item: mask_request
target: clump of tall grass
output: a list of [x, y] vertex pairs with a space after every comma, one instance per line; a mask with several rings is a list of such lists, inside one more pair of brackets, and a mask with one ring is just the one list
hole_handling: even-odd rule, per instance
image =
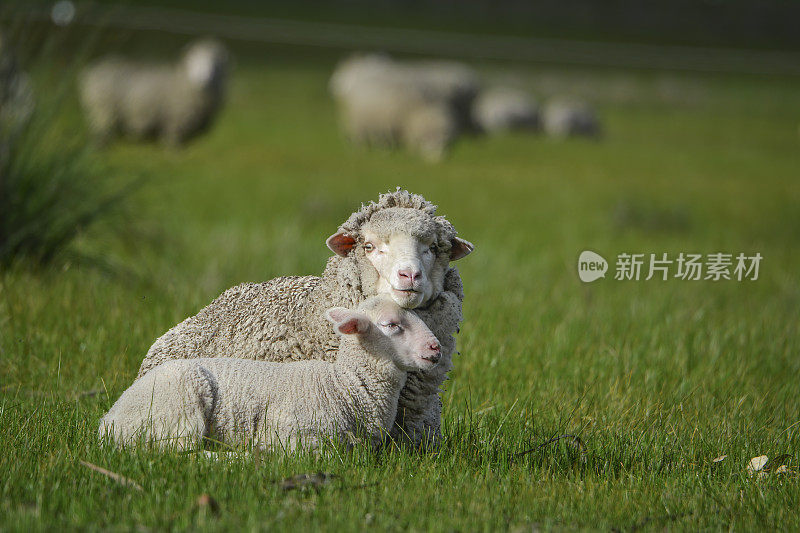
[[107, 170], [93, 157], [88, 149], [78, 144], [48, 142], [47, 136], [40, 131], [43, 126], [34, 112], [33, 121], [17, 134], [0, 139], [0, 265], [6, 265], [17, 259], [29, 260], [42, 265], [50, 263], [69, 248], [77, 236], [112, 213], [128, 195], [132, 186], [116, 186], [108, 179]]
[[[134, 188], [133, 182], [121, 183], [106, 166], [100, 162], [89, 146], [87, 137], [57, 126], [66, 108], [68, 82], [62, 82], [60, 87], [37, 91], [34, 83], [33, 98], [36, 102], [32, 110], [24, 120], [9, 124], [0, 124], [0, 266], [7, 266], [14, 262], [24, 261], [43, 266], [69, 255], [79, 255], [74, 245], [77, 238], [91, 228], [111, 220], [119, 211]], [[44, 69], [52, 67], [45, 61]]]

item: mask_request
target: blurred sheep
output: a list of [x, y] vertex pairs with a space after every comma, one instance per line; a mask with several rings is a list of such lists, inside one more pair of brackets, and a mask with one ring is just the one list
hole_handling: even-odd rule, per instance
[[548, 103], [545, 107], [543, 115], [543, 123], [545, 132], [550, 136], [564, 138], [572, 136], [599, 137], [601, 133], [600, 125], [593, 109], [585, 103], [565, 100], [556, 100]]
[[419, 106], [412, 109], [404, 121], [402, 133], [402, 141], [404, 145], [427, 161], [439, 161], [443, 159], [448, 148], [456, 137], [459, 130], [458, 122], [451, 111], [440, 105], [431, 105], [427, 106]]
[[6, 38], [0, 32], [0, 132], [4, 137], [15, 133], [28, 123], [34, 108], [34, 97], [28, 75], [20, 70], [15, 56]]
[[426, 101], [419, 93], [408, 87], [399, 87], [394, 84], [377, 81], [363, 85], [352, 93], [352, 97], [342, 101], [340, 107], [345, 131], [352, 142], [363, 146], [389, 148], [404, 147], [428, 160], [435, 161], [441, 159], [456, 136], [457, 131], [456, 120], [451, 111], [440, 103]]
[[476, 99], [473, 105], [473, 119], [477, 127], [483, 132], [493, 134], [515, 130], [538, 131], [541, 126], [540, 109], [536, 100], [523, 91], [505, 87], [494, 87], [482, 92]]
[[329, 88], [339, 106], [344, 129], [351, 141], [361, 145], [393, 148], [403, 146], [429, 160], [440, 160], [459, 132], [471, 127], [471, 103], [478, 91], [477, 76], [468, 68], [457, 63], [434, 61], [400, 63], [382, 54], [355, 55], [340, 63], [330, 81]]
[[82, 74], [80, 82], [80, 95], [92, 132], [99, 141], [106, 141], [118, 135], [127, 136], [138, 140], [154, 138], [175, 147], [206, 130], [212, 123], [223, 103], [229, 58], [228, 53], [223, 45], [213, 40], [201, 40], [191, 44], [177, 64], [171, 65], [139, 63], [118, 58], [106, 58], [87, 68]]
[[471, 107], [474, 100], [480, 91], [480, 83], [477, 74], [469, 67], [458, 62], [437, 60], [428, 60], [396, 64], [401, 75], [408, 77], [430, 99], [444, 102], [453, 113], [459, 130], [468, 130], [473, 128]]

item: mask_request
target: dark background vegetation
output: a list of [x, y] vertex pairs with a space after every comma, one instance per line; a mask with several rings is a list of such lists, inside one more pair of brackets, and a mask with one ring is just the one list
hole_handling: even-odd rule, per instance
[[389, 0], [368, 1], [364, 0], [283, 2], [270, 0], [265, 2], [236, 0], [222, 4], [212, 1], [119, 2], [115, 0], [102, 0], [105, 4], [142, 5], [182, 8], [218, 13], [394, 27], [403, 27], [507, 35], [591, 39], [618, 42], [624, 42], [794, 49], [800, 48], [796, 22], [800, 16], [800, 4], [790, 0], [643, 0], [611, 0], [607, 1], [573, 0], [514, 1], [504, 0], [399, 1]]

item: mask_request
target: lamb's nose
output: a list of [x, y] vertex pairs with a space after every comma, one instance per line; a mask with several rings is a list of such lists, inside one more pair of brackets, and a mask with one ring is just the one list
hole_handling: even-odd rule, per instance
[[407, 269], [403, 269], [398, 271], [398, 276], [403, 279], [410, 281], [412, 283], [418, 279], [421, 275], [421, 271], [417, 270]]
[[432, 341], [428, 346], [429, 349], [437, 354], [439, 354], [441, 349], [439, 343], [435, 341]]

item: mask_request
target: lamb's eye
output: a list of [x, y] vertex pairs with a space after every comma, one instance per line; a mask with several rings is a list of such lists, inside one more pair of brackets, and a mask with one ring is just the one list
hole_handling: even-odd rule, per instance
[[433, 253], [437, 253], [436, 252], [437, 247], [435, 243], [429, 246], [429, 251]]
[[366, 253], [367, 252], [368, 253], [373, 251], [374, 250], [374, 246], [372, 243], [368, 242], [366, 242], [363, 247]]
[[385, 322], [380, 325], [388, 329], [392, 330], [396, 330], [400, 328], [399, 324], [395, 322]]

